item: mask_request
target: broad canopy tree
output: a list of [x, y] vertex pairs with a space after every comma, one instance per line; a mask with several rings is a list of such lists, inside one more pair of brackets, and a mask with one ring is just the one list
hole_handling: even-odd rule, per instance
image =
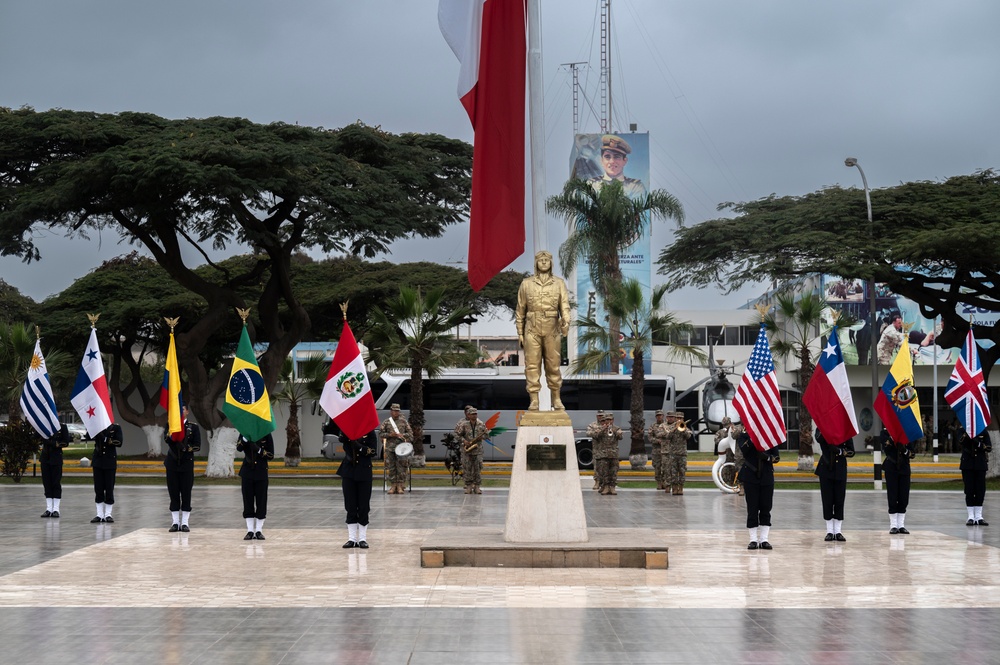
[[[965, 306], [992, 311], [1000, 310], [1000, 244], [996, 240], [1000, 227], [1000, 174], [986, 170], [937, 182], [912, 182], [870, 192], [873, 220], [869, 226], [863, 190], [835, 186], [801, 196], [770, 196], [751, 202], [722, 204], [737, 216], [712, 220], [677, 231], [676, 243], [661, 250], [658, 273], [666, 276], [672, 289], [688, 286], [716, 286], [727, 293], [757, 281], [784, 281], [815, 272], [885, 282], [892, 291], [918, 303], [925, 318], [942, 318], [943, 330], [936, 340], [944, 347], [959, 347], [970, 326]], [[992, 348], [979, 350], [986, 376], [1000, 357], [1000, 323], [993, 325], [974, 324], [976, 339], [994, 341]]]
[[[57, 110], [0, 109], [0, 254], [18, 256], [29, 262], [42, 258], [33, 233], [41, 227], [63, 230], [73, 237], [111, 231], [130, 243], [141, 244], [178, 284], [206, 301], [204, 313], [195, 321], [181, 321], [176, 337], [179, 361], [188, 381], [187, 400], [200, 422], [211, 431], [224, 424], [216, 403], [228, 380], [230, 366], [208, 366], [200, 355], [214, 332], [233, 318], [233, 308], [253, 305], [260, 319], [253, 336], [270, 344], [259, 363], [267, 387], [273, 388], [288, 352], [309, 330], [310, 318], [291, 286], [291, 267], [294, 253], [308, 248], [373, 256], [395, 239], [416, 235], [433, 237], [468, 214], [472, 147], [463, 142], [429, 134], [393, 134], [358, 123], [334, 131], [277, 123], [263, 125], [236, 118], [170, 120], [143, 113], [103, 114]], [[204, 248], [224, 249], [235, 245], [250, 246], [255, 259], [236, 271], [220, 271], [221, 280], [208, 280], [188, 263], [193, 259], [211, 264]], [[240, 294], [240, 286], [264, 279], [252, 303]]]

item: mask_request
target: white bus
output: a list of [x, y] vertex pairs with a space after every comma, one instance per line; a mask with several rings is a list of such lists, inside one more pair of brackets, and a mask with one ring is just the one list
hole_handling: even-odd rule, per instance
[[[494, 370], [450, 370], [434, 379], [423, 378], [423, 392], [425, 421], [424, 438], [425, 453], [428, 460], [444, 459], [447, 450], [441, 439], [452, 430], [463, 416], [465, 405], [474, 405], [478, 410], [479, 416], [492, 430], [501, 429], [489, 439], [484, 452], [484, 461], [512, 461], [518, 420], [529, 404], [524, 375], [500, 375]], [[628, 435], [631, 381], [629, 376], [566, 376], [563, 380], [561, 399], [571, 420], [577, 444], [577, 457], [580, 468], [590, 468], [593, 463], [592, 445], [586, 434], [586, 427], [596, 420], [596, 411], [601, 410], [614, 412], [616, 424], [627, 432], [620, 443], [619, 457], [627, 460], [632, 438]], [[387, 418], [390, 404], [398, 403], [407, 415], [410, 409], [410, 380], [408, 372], [404, 375], [388, 373], [373, 382], [372, 389], [380, 419]], [[646, 375], [644, 385], [644, 414], [647, 431], [657, 409], [675, 411], [675, 385], [673, 376]]]

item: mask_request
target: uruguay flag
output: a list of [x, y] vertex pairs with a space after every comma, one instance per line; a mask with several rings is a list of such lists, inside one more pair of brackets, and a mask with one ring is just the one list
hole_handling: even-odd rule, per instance
[[845, 365], [838, 339], [838, 331], [836, 325], [830, 332], [828, 342], [819, 359], [802, 399], [818, 428], [828, 442], [834, 445], [838, 445], [854, 437], [859, 430]]
[[89, 436], [93, 437], [111, 425], [114, 421], [106, 377], [95, 328], [93, 327], [71, 395], [71, 402], [86, 427]]
[[40, 436], [44, 439], [50, 438], [59, 432], [61, 427], [57, 417], [55, 402], [43, 355], [40, 349], [40, 342], [37, 339], [20, 400], [20, 407], [25, 417]]
[[986, 386], [971, 326], [960, 355], [946, 388], [945, 398], [958, 417], [966, 432], [971, 436], [978, 436], [991, 423], [991, 417]]

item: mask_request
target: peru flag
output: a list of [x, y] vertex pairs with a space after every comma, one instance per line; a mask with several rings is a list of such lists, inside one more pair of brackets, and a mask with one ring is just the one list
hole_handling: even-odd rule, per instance
[[96, 334], [96, 329], [92, 328], [91, 334], [71, 395], [71, 402], [86, 427], [89, 436], [92, 437], [110, 426], [114, 421], [107, 382]]
[[349, 326], [345, 320], [343, 328], [320, 400], [320, 404], [345, 435], [352, 440], [361, 438], [379, 427], [379, 421], [360, 350]]
[[802, 398], [803, 402], [826, 441], [833, 445], [839, 445], [852, 438], [859, 432], [853, 401], [844, 361], [839, 343], [837, 326], [830, 331], [828, 342], [821, 354], [813, 374]]
[[525, 198], [525, 93], [527, 48], [525, 16], [527, 0], [439, 0], [438, 20], [443, 35], [460, 62], [458, 95], [470, 118], [475, 132], [474, 144], [468, 273], [471, 287], [478, 292], [497, 274], [524, 252], [525, 234], [524, 210]]

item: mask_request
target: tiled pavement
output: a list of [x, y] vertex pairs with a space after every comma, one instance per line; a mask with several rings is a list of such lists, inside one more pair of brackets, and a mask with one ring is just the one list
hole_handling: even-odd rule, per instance
[[346, 537], [340, 492], [335, 489], [271, 489], [266, 542], [244, 542], [238, 487], [196, 488], [191, 534], [169, 534], [164, 487], [119, 487], [114, 525], [92, 525], [92, 493], [85, 487], [66, 486], [61, 520], [39, 519], [44, 506], [39, 486], [0, 486], [0, 513], [6, 526], [0, 559], [0, 634], [4, 662], [45, 663], [588, 663], [1000, 663], [1000, 497], [987, 496], [986, 518], [997, 517], [997, 526], [967, 528], [961, 493], [914, 491], [907, 519], [910, 536], [889, 536], [883, 495], [872, 491], [850, 491], [844, 544], [824, 543], [818, 492], [778, 491], [769, 552], [747, 552], [742, 500], [710, 490], [689, 490], [680, 498], [649, 490], [621, 491], [615, 498], [584, 491], [589, 525], [597, 527], [649, 526], [671, 545], [669, 570], [420, 569], [418, 545], [431, 530], [442, 525], [503, 525], [507, 491], [487, 489], [480, 497], [449, 488], [420, 490], [404, 496], [374, 495], [369, 551], [340, 549]]

